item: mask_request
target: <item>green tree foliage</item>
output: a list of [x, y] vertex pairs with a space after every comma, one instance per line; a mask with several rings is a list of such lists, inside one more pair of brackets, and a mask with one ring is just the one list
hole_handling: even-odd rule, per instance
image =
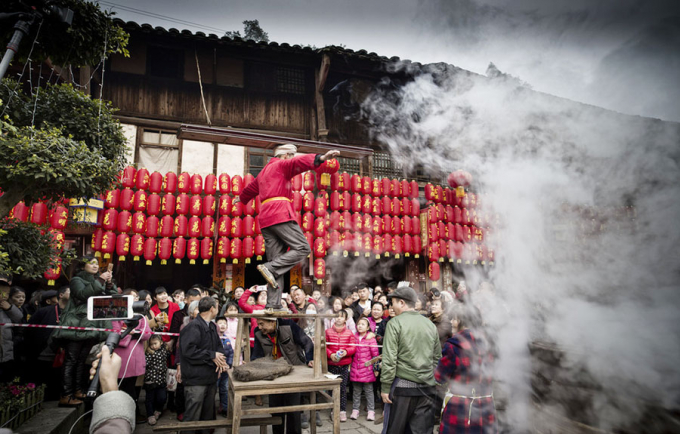
[[261, 28], [259, 24], [259, 20], [243, 20], [244, 29], [244, 33], [242, 37], [240, 31], [230, 31], [226, 32], [225, 36], [233, 38], [236, 37], [241, 38], [247, 40], [252, 40], [256, 42], [269, 42], [268, 33]]
[[12, 91], [17, 87], [15, 82], [7, 79], [0, 87], [0, 99], [7, 103], [7, 119], [0, 120], [0, 148], [4, 150], [0, 155], [0, 188], [5, 194], [0, 197], [0, 217], [6, 216], [14, 205], [22, 200], [30, 203], [39, 200], [58, 200], [65, 197], [92, 197], [101, 194], [115, 182], [117, 174], [125, 163], [126, 142], [119, 123], [113, 116], [113, 109], [110, 103], [93, 99], [69, 85], [49, 85], [44, 89], [34, 89], [32, 97], [21, 92], [11, 96]]
[[[101, 10], [98, 4], [79, 0], [51, 0], [48, 4], [67, 7], [74, 12], [72, 25], [68, 27], [46, 11], [46, 0], [38, 0], [31, 2], [23, 0], [3, 0], [2, 12], [32, 12], [34, 6], [43, 16], [43, 22], [39, 37], [31, 55], [31, 60], [41, 62], [49, 57], [54, 64], [79, 66], [88, 65], [95, 65], [100, 62], [106, 44], [106, 56], [117, 52], [129, 57], [127, 49], [129, 35], [119, 26], [114, 24], [112, 19], [113, 13]], [[23, 64], [26, 60], [37, 31], [37, 25], [32, 28], [31, 35], [22, 41], [16, 59]], [[4, 22], [0, 29], [0, 45], [4, 48], [14, 32], [11, 23]]]

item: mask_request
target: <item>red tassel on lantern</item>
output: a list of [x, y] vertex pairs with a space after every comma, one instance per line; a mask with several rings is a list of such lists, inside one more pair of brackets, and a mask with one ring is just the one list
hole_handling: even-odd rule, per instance
[[132, 214], [128, 211], [122, 211], [118, 214], [117, 223], [117, 228], [120, 233], [126, 233], [130, 231], [132, 226]]
[[436, 282], [439, 280], [440, 276], [440, 267], [438, 263], [436, 262], [431, 262], [428, 266], [428, 277], [431, 281]]
[[214, 233], [214, 226], [215, 226], [213, 217], [209, 216], [206, 216], [202, 218], [201, 231], [203, 237], [213, 237]]
[[232, 241], [231, 245], [230, 256], [232, 259], [232, 263], [237, 265], [242, 256], [242, 242], [240, 238], [233, 238]]
[[176, 198], [173, 194], [169, 193], [162, 196], [161, 206], [161, 210], [164, 215], [171, 215], [175, 213]]
[[229, 194], [231, 191], [231, 180], [229, 175], [225, 173], [221, 173], [223, 174], [220, 174], [218, 180], [220, 193], [223, 195]]
[[212, 258], [213, 250], [213, 242], [212, 238], [205, 237], [201, 241], [201, 256], [204, 265], [209, 264], [210, 259]]
[[231, 247], [231, 243], [230, 239], [224, 236], [218, 237], [216, 254], [221, 264], [222, 263], [226, 263], [226, 259], [229, 258], [230, 254]]
[[162, 238], [158, 244], [158, 255], [161, 260], [161, 265], [166, 265], [172, 254], [172, 241], [168, 238]]
[[229, 237], [231, 233], [231, 219], [227, 216], [223, 216], [219, 218], [218, 223], [218, 235], [222, 237]]
[[178, 179], [177, 175], [173, 172], [167, 172], [163, 180], [163, 184], [162, 189], [166, 193], [174, 194], [177, 190]]
[[186, 253], [186, 241], [182, 236], [175, 238], [173, 244], [172, 253], [176, 264], [181, 264], [181, 261], [184, 257]]
[[149, 188], [150, 182], [150, 178], [148, 170], [144, 168], [140, 168], [135, 175], [136, 187], [139, 190], [145, 190]]
[[262, 260], [263, 255], [265, 255], [265, 241], [263, 236], [261, 235], [257, 235], [254, 240], [254, 252], [258, 261]]
[[129, 188], [134, 187], [135, 183], [135, 179], [136, 169], [132, 166], [128, 166], [123, 169], [121, 176], [121, 183], [124, 187]]
[[320, 285], [322, 284], [326, 274], [326, 267], [324, 259], [319, 258], [314, 261], [314, 275], [317, 280], [317, 284]]
[[106, 259], [110, 258], [115, 248], [116, 239], [116, 235], [112, 231], [108, 231], [104, 233], [102, 238], [101, 251], [104, 252], [104, 258]]
[[184, 215], [188, 214], [190, 209], [190, 200], [189, 196], [185, 193], [181, 193], [176, 200], [176, 210], [177, 214]]
[[148, 237], [154, 237], [158, 236], [159, 230], [159, 219], [155, 216], [149, 216], [146, 221], [146, 228], [145, 235]]
[[143, 254], [144, 250], [144, 238], [141, 234], [137, 234], [132, 236], [130, 246], [130, 252], [133, 256], [133, 261], [138, 261]]
[[195, 238], [190, 238], [187, 242], [187, 251], [186, 255], [189, 260], [190, 258], [190, 264], [193, 265], [196, 263], [196, 260], [199, 256], [200, 245], [199, 241]]

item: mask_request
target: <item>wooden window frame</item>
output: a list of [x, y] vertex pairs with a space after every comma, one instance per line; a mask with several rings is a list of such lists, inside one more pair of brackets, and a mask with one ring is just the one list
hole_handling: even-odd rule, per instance
[[[137, 126], [137, 130], [135, 150], [134, 161], [136, 168], [139, 164], [139, 152], [142, 147], [153, 148], [158, 148], [167, 149], [165, 148], [176, 149], [178, 152], [178, 156], [176, 172], [177, 174], [181, 173], [183, 146], [183, 139], [177, 139], [177, 145], [165, 145], [160, 143], [160, 140], [163, 134], [167, 134], [176, 135], [176, 131], [169, 130], [161, 128]], [[159, 144], [144, 143], [143, 138], [145, 132], [157, 132], [159, 135]]]

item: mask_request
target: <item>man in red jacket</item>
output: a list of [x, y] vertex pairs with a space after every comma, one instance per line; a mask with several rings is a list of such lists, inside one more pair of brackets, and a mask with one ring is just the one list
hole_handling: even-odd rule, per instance
[[292, 196], [291, 178], [303, 172], [314, 169], [327, 160], [339, 155], [339, 151], [332, 150], [323, 155], [311, 154], [295, 156], [297, 149], [295, 145], [286, 144], [275, 147], [274, 156], [251, 183], [243, 191], [240, 196], [240, 202], [247, 203], [259, 194], [261, 201], [259, 221], [265, 243], [267, 262], [256, 267], [271, 286], [267, 293], [267, 303], [265, 312], [270, 314], [277, 311], [289, 311], [281, 305], [283, 275], [311, 253], [311, 249], [300, 227], [295, 220], [295, 212], [292, 205]]

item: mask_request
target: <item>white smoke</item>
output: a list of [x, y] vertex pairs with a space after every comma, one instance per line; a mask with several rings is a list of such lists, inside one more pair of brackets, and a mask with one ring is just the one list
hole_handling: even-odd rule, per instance
[[[578, 386], [546, 385], [552, 391], [545, 403], [555, 411], [603, 429], [629, 427], [643, 416], [647, 405], [678, 409], [680, 401], [680, 264], [678, 250], [680, 235], [680, 125], [637, 117], [627, 116], [524, 89], [502, 79], [493, 80], [441, 65], [414, 74], [416, 78], [401, 87], [385, 81], [361, 106], [375, 138], [408, 168], [419, 164], [438, 176], [460, 168], [471, 172], [475, 178], [472, 188], [481, 194], [485, 210], [499, 213], [500, 221], [487, 242], [496, 248], [497, 265], [489, 277], [509, 314], [485, 318], [498, 332], [499, 357], [496, 377], [510, 394], [505, 419], [516, 431], [527, 429], [538, 420], [533, 411], [531, 378], [550, 364], [537, 365], [528, 350], [533, 341], [547, 342], [565, 351], [553, 378]], [[467, 270], [466, 281], [478, 282], [485, 278], [475, 270]]]

